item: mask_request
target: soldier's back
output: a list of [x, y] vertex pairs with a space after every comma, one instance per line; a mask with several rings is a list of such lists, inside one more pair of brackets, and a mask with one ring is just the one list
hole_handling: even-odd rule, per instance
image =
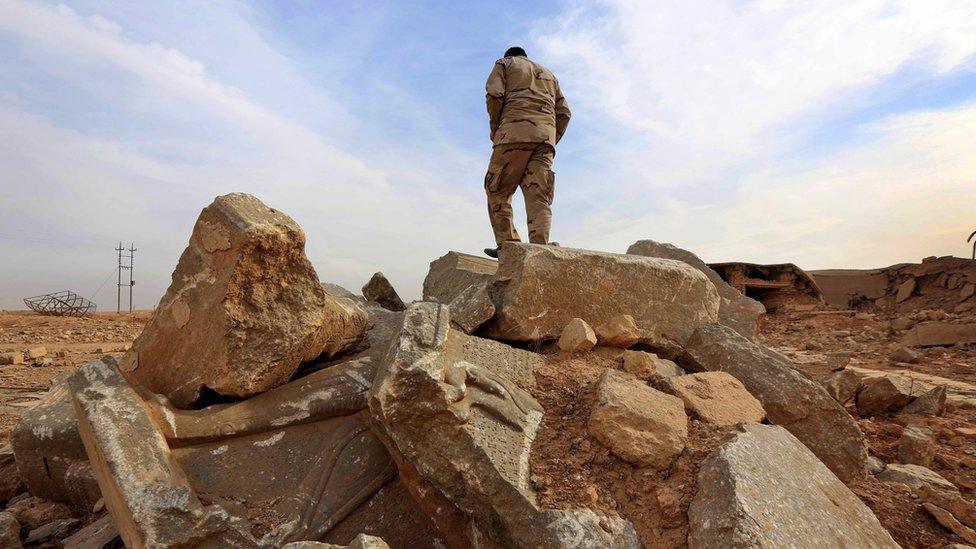
[[499, 130], [494, 144], [511, 143], [548, 143], [555, 146], [556, 120], [555, 106], [559, 88], [557, 80], [550, 70], [524, 57], [516, 56], [501, 59], [496, 62], [505, 66], [505, 86], [504, 105]]

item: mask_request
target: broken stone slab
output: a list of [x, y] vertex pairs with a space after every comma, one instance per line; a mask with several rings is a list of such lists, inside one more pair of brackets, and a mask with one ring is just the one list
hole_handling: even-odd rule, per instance
[[106, 514], [101, 518], [82, 528], [63, 540], [65, 549], [121, 549], [122, 545], [120, 537], [111, 515]]
[[21, 528], [19, 523], [15, 517], [11, 513], [4, 511], [0, 511], [0, 547], [12, 549], [18, 549], [23, 548], [20, 537], [20, 532]]
[[862, 387], [863, 383], [861, 376], [851, 370], [843, 369], [832, 373], [822, 379], [822, 385], [830, 396], [839, 403], [843, 405], [852, 399]]
[[643, 351], [624, 350], [621, 356], [623, 369], [627, 372], [642, 380], [646, 381], [650, 379], [661, 377], [665, 378], [684, 375], [686, 371], [672, 361], [665, 359], [659, 358], [656, 354]]
[[876, 475], [876, 478], [884, 482], [895, 482], [904, 484], [913, 489], [919, 489], [923, 487], [931, 487], [937, 489], [957, 492], [958, 488], [949, 481], [934, 471], [924, 466], [909, 464], [897, 464], [893, 463], [887, 465], [884, 471]]
[[905, 345], [917, 347], [946, 346], [976, 342], [976, 323], [958, 323], [931, 321], [917, 324], [907, 331], [902, 341]]
[[472, 334], [495, 315], [495, 307], [488, 290], [486, 282], [478, 282], [470, 286], [459, 294], [450, 302], [449, 306], [452, 325], [467, 334]]
[[200, 213], [189, 242], [173, 274], [172, 282], [147, 325], [120, 362], [126, 379], [142, 388], [168, 397], [178, 408], [192, 407], [208, 389], [225, 396], [248, 397], [287, 382], [302, 363], [323, 355], [330, 356], [356, 345], [366, 328], [366, 312], [353, 300], [332, 297], [326, 293], [304, 252], [305, 234], [295, 221], [246, 194], [236, 193], [220, 196]]
[[899, 440], [897, 448], [897, 457], [899, 462], [903, 464], [911, 464], [926, 467], [930, 466], [935, 455], [937, 449], [935, 440], [930, 429], [919, 426], [910, 425], [904, 429]]
[[447, 305], [468, 288], [479, 283], [489, 283], [498, 268], [498, 262], [490, 259], [452, 251], [430, 263], [429, 271], [423, 283], [423, 300], [428, 301], [435, 301]]
[[688, 264], [705, 274], [714, 285], [721, 300], [718, 313], [718, 322], [728, 326], [745, 337], [751, 339], [755, 336], [758, 328], [758, 316], [766, 312], [765, 308], [760, 302], [748, 297], [725, 282], [720, 275], [706, 264], [692, 252], [679, 248], [667, 243], [661, 243], [650, 240], [641, 240], [628, 247], [627, 254], [678, 260]]
[[682, 401], [678, 398], [656, 390], [632, 375], [607, 368], [602, 375], [597, 387], [597, 399], [588, 422], [588, 431], [618, 458], [642, 467], [649, 466], [659, 470], [666, 469], [685, 448], [688, 436], [687, 419]]
[[886, 375], [875, 379], [866, 381], [862, 389], [857, 393], [855, 400], [858, 413], [862, 416], [868, 416], [894, 413], [905, 407], [925, 391], [925, 386], [920, 383], [915, 383], [912, 379], [902, 376]]
[[59, 519], [43, 525], [29, 532], [25, 542], [29, 545], [35, 544], [55, 538], [62, 539], [66, 537], [79, 525], [80, 521], [74, 517], [69, 519]]
[[28, 496], [7, 505], [6, 511], [11, 513], [25, 530], [29, 532], [56, 520], [76, 518], [76, 513], [71, 507], [63, 503], [51, 501], [35, 496]]
[[583, 320], [579, 318], [574, 318], [563, 329], [558, 341], [558, 346], [561, 351], [572, 353], [580, 353], [589, 351], [597, 344], [597, 338], [592, 328]]
[[496, 306], [496, 316], [484, 327], [487, 337], [508, 341], [536, 341], [558, 338], [563, 328], [574, 318], [580, 318], [593, 325], [601, 324], [618, 315], [629, 314], [634, 318], [643, 341], [671, 340], [680, 343], [685, 341], [697, 325], [717, 319], [719, 299], [713, 284], [699, 271], [680, 261], [521, 243], [505, 242], [500, 249], [499, 267], [490, 289]]
[[917, 363], [921, 355], [919, 353], [905, 346], [899, 346], [890, 352], [889, 356], [892, 361], [904, 363]]
[[901, 303], [905, 301], [914, 294], [917, 284], [916, 279], [912, 277], [900, 284], [897, 289], [896, 299], [896, 303]]
[[174, 410], [164, 402], [144, 401], [114, 369], [93, 363], [76, 372], [71, 381], [83, 426], [82, 431], [101, 491], [125, 542], [150, 545], [212, 542], [221, 547], [267, 547], [305, 538], [346, 544], [364, 525], [400, 546], [432, 547], [439, 542], [432, 523], [411, 502], [385, 449], [370, 430], [361, 414], [375, 367], [366, 351], [346, 362], [333, 365], [242, 402], [196, 410]]
[[751, 422], [762, 422], [766, 415], [761, 403], [749, 393], [739, 380], [724, 371], [699, 373], [667, 378], [663, 384], [667, 392], [681, 399], [689, 415], [707, 423], [725, 426]]
[[740, 426], [728, 441], [705, 459], [698, 472], [698, 490], [688, 510], [689, 529], [688, 546], [693, 549], [706, 548], [787, 547], [817, 549], [825, 547], [854, 547], [895, 548], [899, 547], [868, 507], [853, 493], [811, 452], [783, 427], [751, 423]]
[[711, 323], [699, 327], [686, 345], [682, 363], [690, 371], [724, 371], [739, 380], [762, 405], [770, 422], [785, 427], [826, 464], [842, 481], [847, 482], [862, 475], [867, 454], [867, 447], [862, 433], [853, 417], [820, 387], [792, 368], [790, 361], [782, 355], [752, 342], [726, 326], [716, 323]]
[[22, 353], [18, 352], [0, 353], [0, 365], [18, 365], [24, 363], [24, 358]]
[[534, 383], [533, 366], [541, 363], [541, 356], [450, 330], [449, 308], [429, 302], [414, 304], [407, 310], [399, 336], [377, 373], [368, 401], [374, 426], [388, 448], [419, 506], [432, 518], [449, 544], [503, 547], [562, 547], [567, 546], [640, 547], [632, 525], [615, 514], [582, 509], [546, 509], [539, 507], [528, 475], [531, 446], [541, 422], [543, 409], [525, 389]]
[[631, 315], [618, 315], [599, 325], [594, 328], [598, 344], [602, 346], [617, 347], [626, 349], [636, 344], [640, 340], [641, 335], [634, 319]]
[[387, 310], [396, 311], [404, 311], [406, 307], [402, 300], [390, 282], [382, 272], [377, 272], [371, 278], [362, 288], [363, 296], [369, 301], [375, 302]]
[[976, 528], [976, 505], [971, 501], [964, 499], [958, 492], [943, 490], [929, 486], [921, 486], [916, 491], [921, 501], [931, 503], [948, 511], [957, 519], [962, 523], [971, 528]]
[[946, 385], [938, 385], [924, 393], [899, 411], [899, 415], [918, 415], [941, 416], [945, 415], [947, 404], [947, 389]]
[[[10, 441], [20, 475], [32, 494], [53, 501], [70, 502], [70, 494], [65, 485], [65, 473], [73, 462], [88, 460], [82, 439], [78, 431], [78, 423], [66, 381], [66, 374], [61, 374], [53, 379], [49, 390], [36, 405], [24, 411], [11, 432]], [[101, 360], [115, 363], [111, 357], [106, 357]]]
[[924, 502], [922, 506], [936, 521], [968, 543], [976, 543], [976, 531], [962, 524], [948, 511], [929, 502]]
[[284, 545], [281, 549], [389, 549], [389, 545], [381, 538], [363, 534], [359, 534], [349, 545], [343, 545], [331, 544], [313, 541], [304, 541], [292, 542]]
[[12, 447], [9, 443], [4, 443], [0, 445], [0, 505], [2, 505], [16, 495], [24, 491], [25, 485], [23, 480], [17, 468], [15, 457]]

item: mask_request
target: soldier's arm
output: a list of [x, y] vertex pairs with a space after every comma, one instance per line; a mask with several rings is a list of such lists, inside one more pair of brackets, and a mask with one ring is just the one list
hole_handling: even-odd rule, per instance
[[555, 103], [556, 125], [556, 138], [557, 144], [567, 129], [571, 117], [571, 113], [566, 100], [561, 91], [557, 81], [556, 86], [556, 99]]
[[490, 134], [493, 140], [494, 135], [500, 124], [502, 111], [504, 103], [505, 85], [505, 66], [500, 62], [496, 62], [488, 78], [486, 85], [486, 105], [489, 118]]

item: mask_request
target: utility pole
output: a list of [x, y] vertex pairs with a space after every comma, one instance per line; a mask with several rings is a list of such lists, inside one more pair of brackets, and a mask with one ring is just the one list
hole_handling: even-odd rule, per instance
[[[118, 252], [118, 258], [117, 269], [118, 273], [117, 290], [117, 313], [121, 313], [121, 288], [128, 285], [129, 291], [129, 311], [132, 312], [133, 308], [133, 289], [134, 283], [132, 266], [133, 266], [134, 251], [138, 251], [131, 242], [128, 250], [122, 247], [122, 243], [120, 240], [118, 248], [114, 249]], [[127, 284], [123, 284], [122, 279], [122, 274], [125, 269], [129, 272], [129, 280]], [[123, 251], [128, 251], [128, 255], [123, 256]], [[123, 263], [123, 259], [129, 260], [127, 264]]]

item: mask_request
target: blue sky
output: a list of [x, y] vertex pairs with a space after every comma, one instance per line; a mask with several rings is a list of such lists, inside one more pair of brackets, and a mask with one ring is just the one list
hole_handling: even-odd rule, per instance
[[966, 255], [965, 238], [976, 226], [976, 4], [974, 0], [911, 2], [863, 0], [812, 3], [777, 1], [642, 2], [625, 0], [524, 2], [153, 2], [0, 0], [0, 258], [0, 308], [19, 308], [24, 296], [66, 288], [94, 298], [104, 310], [115, 306], [110, 284], [116, 242], [133, 240], [138, 248], [136, 306], [151, 308], [162, 294], [199, 210], [220, 193], [245, 190], [293, 216], [307, 231], [309, 255], [322, 278], [356, 289], [377, 269], [385, 272], [406, 297], [417, 297], [428, 263], [451, 248], [476, 253], [491, 242], [481, 186], [490, 148], [484, 110], [484, 81], [495, 58], [516, 43], [558, 75], [575, 116], [558, 152], [554, 237], [565, 245], [620, 251], [639, 238], [662, 239], [693, 250], [707, 260], [789, 261], [810, 268], [882, 266], [932, 255]]

